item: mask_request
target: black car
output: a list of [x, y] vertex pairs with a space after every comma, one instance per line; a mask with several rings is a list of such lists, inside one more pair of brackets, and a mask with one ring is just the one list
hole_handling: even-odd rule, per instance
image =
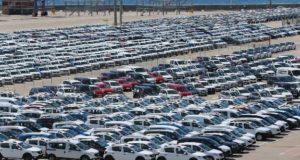
[[157, 95], [158, 93], [150, 86], [146, 86], [138, 85], [137, 87], [136, 85], [133, 91], [133, 98], [142, 98], [149, 95]]

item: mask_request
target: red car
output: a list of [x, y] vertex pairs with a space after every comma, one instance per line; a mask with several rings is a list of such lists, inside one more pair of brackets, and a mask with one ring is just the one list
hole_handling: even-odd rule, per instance
[[104, 96], [113, 92], [113, 89], [109, 86], [103, 82], [99, 82], [95, 84], [97, 87], [97, 88], [94, 92], [94, 94], [100, 96]]
[[151, 76], [156, 79], [156, 83], [159, 83], [157, 84], [162, 83], [164, 82], [164, 79], [162, 75], [161, 75], [157, 72], [149, 72], [150, 76]]
[[166, 85], [168, 86], [166, 87], [173, 89], [177, 91], [179, 95], [180, 94], [182, 96], [187, 96], [192, 95], [192, 92], [188, 91], [188, 88], [187, 90], [186, 86], [179, 84], [174, 83], [170, 83]]
[[140, 83], [138, 82], [132, 78], [130, 77], [122, 77], [118, 79], [122, 79], [126, 80], [130, 85], [131, 83], [132, 88], [133, 88]]
[[127, 92], [131, 92], [133, 88], [132, 84], [125, 79], [119, 78], [121, 79], [115, 79], [113, 80], [117, 82], [123, 87], [123, 91]]

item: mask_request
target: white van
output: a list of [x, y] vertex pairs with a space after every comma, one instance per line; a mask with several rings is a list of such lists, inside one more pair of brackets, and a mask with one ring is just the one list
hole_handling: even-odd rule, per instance
[[12, 140], [5, 141], [0, 143], [0, 150], [1, 160], [2, 158], [9, 159], [21, 159], [28, 160], [37, 159], [42, 157], [42, 151], [40, 148], [34, 147], [24, 142], [19, 141], [10, 139]]
[[126, 66], [124, 67], [130, 69], [135, 73], [139, 73], [144, 74], [148, 72], [145, 68], [137, 66]]
[[49, 160], [62, 159], [76, 159], [85, 160], [96, 159], [100, 159], [100, 156], [99, 151], [95, 150], [97, 149], [90, 148], [79, 141], [77, 140], [57, 139], [53, 140], [49, 140], [46, 149], [48, 157]]
[[300, 68], [286, 67], [279, 67], [281, 68], [277, 68], [277, 75], [280, 76], [291, 76], [295, 78], [299, 81], [300, 81]]
[[0, 112], [11, 113], [17, 113], [19, 110], [19, 106], [6, 102], [0, 102]]
[[3, 103], [1, 102], [5, 103], [9, 103], [15, 105], [21, 105], [22, 102], [14, 98], [4, 97], [0, 97], [0, 103]]

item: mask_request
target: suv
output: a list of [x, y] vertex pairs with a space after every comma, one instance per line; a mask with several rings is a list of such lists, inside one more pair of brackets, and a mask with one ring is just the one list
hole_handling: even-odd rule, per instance
[[103, 157], [104, 157], [104, 160], [155, 160], [155, 156], [156, 156], [152, 151], [144, 150], [134, 145], [128, 144], [113, 144], [107, 148]]
[[90, 148], [79, 141], [77, 140], [76, 140], [56, 139], [55, 140], [51, 140], [48, 142], [46, 151], [48, 156], [49, 160], [53, 160], [62, 158], [67, 159], [78, 159], [83, 160], [100, 159], [100, 156], [99, 152], [95, 149]]
[[27, 143], [15, 140], [9, 140], [0, 143], [0, 159], [4, 159], [2, 158], [9, 159], [21, 159], [28, 160], [37, 159], [42, 157], [42, 150], [36, 147], [33, 147], [28, 144]]

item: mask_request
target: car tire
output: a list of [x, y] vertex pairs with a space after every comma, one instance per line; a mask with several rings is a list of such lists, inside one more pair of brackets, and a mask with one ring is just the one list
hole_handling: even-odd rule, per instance
[[192, 159], [188, 159], [191, 160], [198, 160], [195, 158], [190, 158]]
[[87, 156], [85, 155], [81, 157], [80, 160], [89, 160], [91, 159]]
[[52, 154], [48, 156], [48, 160], [56, 160], [56, 156]]
[[166, 160], [166, 158], [164, 157], [160, 157], [156, 160]]
[[257, 133], [256, 136], [255, 136], [257, 141], [260, 141], [264, 139], [265, 138], [261, 135], [263, 134]]
[[134, 160], [144, 160], [146, 159], [142, 157], [138, 157]]
[[113, 160], [115, 159], [111, 156], [109, 155], [105, 157], [104, 160]]
[[33, 159], [32, 155], [28, 154], [24, 154], [23, 156], [23, 160], [32, 160]]

